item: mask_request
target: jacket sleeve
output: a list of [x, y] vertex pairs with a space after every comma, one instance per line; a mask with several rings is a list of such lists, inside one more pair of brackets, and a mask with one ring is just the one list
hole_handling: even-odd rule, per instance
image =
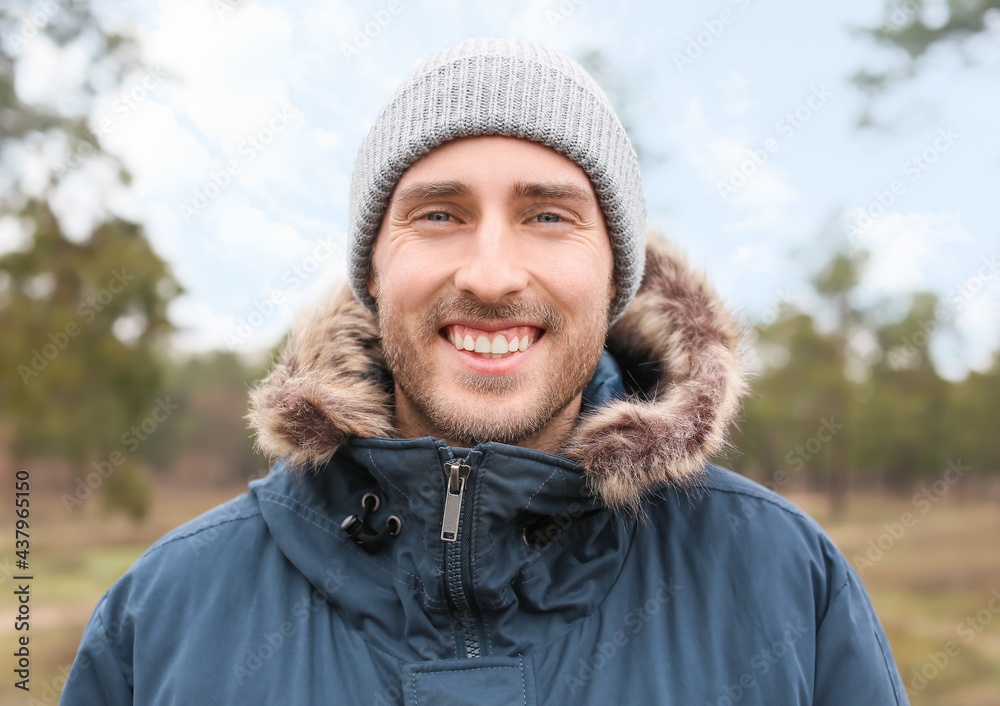
[[847, 581], [830, 601], [828, 609], [820, 624], [817, 634], [814, 706], [841, 706], [845, 704], [869, 704], [873, 706], [908, 706], [908, 699], [885, 634], [863, 585], [850, 567], [847, 572]]
[[[107, 594], [98, 604], [84, 632], [79, 649], [67, 678], [60, 701], [60, 706], [88, 706], [94, 704], [101, 704], [109, 706], [133, 705], [132, 674], [129, 661], [122, 659], [120, 639], [125, 629], [109, 630], [104, 615], [107, 608]], [[112, 621], [116, 626], [118, 621]]]

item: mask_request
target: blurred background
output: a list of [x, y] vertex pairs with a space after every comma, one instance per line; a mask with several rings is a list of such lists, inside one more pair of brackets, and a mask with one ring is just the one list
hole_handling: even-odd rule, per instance
[[[823, 524], [869, 587], [913, 704], [1000, 705], [1000, 246], [1000, 0], [855, 0], [810, 5], [783, 0], [600, 3], [589, 0], [516, 0], [512, 3], [202, 0], [140, 3], [4, 0], [0, 8], [0, 458], [4, 527], [14, 528], [14, 474], [25, 468], [31, 478], [32, 693], [13, 689], [8, 655], [0, 701], [55, 704], [83, 628], [99, 597], [156, 537], [245, 489], [247, 480], [267, 472], [243, 423], [249, 386], [263, 375], [295, 316], [343, 279], [349, 180], [358, 145], [393, 87], [422, 57], [467, 37], [511, 35], [548, 43], [581, 61], [603, 85], [633, 138], [643, 171], [651, 226], [679, 245], [709, 276], [748, 329], [746, 356], [756, 379], [725, 464], [788, 496]], [[0, 551], [4, 648], [14, 645], [12, 580], [16, 558], [12, 528]]]

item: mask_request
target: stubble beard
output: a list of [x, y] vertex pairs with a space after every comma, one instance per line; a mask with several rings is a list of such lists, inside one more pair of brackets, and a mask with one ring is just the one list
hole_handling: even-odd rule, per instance
[[[421, 318], [414, 333], [408, 337], [403, 318], [395, 308], [382, 297], [378, 297], [378, 316], [383, 349], [388, 368], [397, 387], [430, 423], [441, 437], [469, 448], [489, 440], [514, 445], [542, 431], [584, 388], [592, 376], [602, 354], [608, 321], [607, 308], [599, 304], [594, 320], [582, 322], [580, 331], [569, 330], [564, 315], [545, 303], [519, 300], [493, 305], [466, 295], [454, 295], [438, 302]], [[451, 399], [438, 389], [419, 352], [435, 345], [444, 321], [456, 318], [490, 321], [511, 320], [530, 321], [544, 329], [550, 367], [534, 379], [525, 371], [499, 376], [444, 370], [436, 371], [438, 375], [453, 375], [459, 386], [474, 393], [477, 399], [471, 402]], [[515, 409], [503, 404], [504, 398], [533, 384], [538, 390]]]

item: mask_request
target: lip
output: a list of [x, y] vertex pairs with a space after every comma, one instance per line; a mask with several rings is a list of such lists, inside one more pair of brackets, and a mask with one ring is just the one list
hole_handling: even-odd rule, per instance
[[536, 322], [524, 320], [505, 320], [485, 322], [481, 320], [465, 319], [449, 319], [443, 323], [439, 329], [440, 331], [449, 326], [462, 326], [477, 329], [489, 333], [491, 333], [511, 328], [526, 327], [535, 328], [544, 333], [545, 329]]

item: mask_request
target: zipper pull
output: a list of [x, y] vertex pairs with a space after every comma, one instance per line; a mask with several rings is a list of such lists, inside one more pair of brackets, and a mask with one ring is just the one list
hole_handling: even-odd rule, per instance
[[457, 540], [462, 502], [466, 481], [471, 471], [471, 467], [459, 461], [446, 462], [445, 467], [448, 474], [448, 484], [445, 502], [441, 534], [441, 540], [452, 542]]

